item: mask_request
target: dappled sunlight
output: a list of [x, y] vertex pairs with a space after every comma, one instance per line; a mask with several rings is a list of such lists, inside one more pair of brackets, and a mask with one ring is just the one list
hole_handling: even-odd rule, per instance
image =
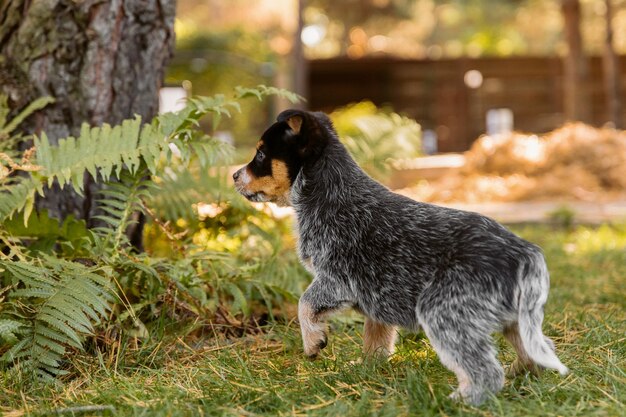
[[[587, 215], [598, 221], [615, 218], [626, 210], [626, 131], [621, 131], [624, 111], [618, 107], [620, 66], [601, 65], [613, 48], [621, 61], [626, 48], [626, 1], [474, 0], [169, 0], [109, 2], [66, 1], [52, 9], [30, 0], [11, 0], [2, 8], [0, 123], [0, 379], [5, 382], [0, 397], [0, 415], [203, 415], [422, 416], [623, 415], [626, 248], [626, 223], [586, 227]], [[551, 279], [543, 329], [572, 373], [563, 379], [552, 372], [507, 380], [504, 390], [478, 408], [448, 397], [458, 383], [467, 385], [457, 365], [460, 382], [445, 365], [448, 339], [412, 326], [390, 334], [393, 323], [410, 323], [429, 306], [410, 264], [427, 263], [426, 268], [450, 267], [435, 255], [448, 234], [431, 234], [419, 260], [402, 241], [421, 238], [398, 223], [429, 211], [398, 196], [395, 200], [355, 170], [336, 140], [340, 140], [365, 173], [393, 189], [413, 198], [491, 215], [490, 208], [522, 215], [523, 226], [500, 218], [514, 234], [542, 248]], [[329, 221], [306, 186], [300, 192], [310, 199], [312, 219], [296, 219], [294, 208], [248, 201], [232, 175], [252, 157], [249, 176], [262, 179], [288, 171], [281, 192], [288, 192], [295, 176], [319, 191], [319, 200], [333, 198], [335, 217]], [[583, 9], [574, 23], [582, 27], [582, 61], [589, 61], [587, 80], [573, 79], [575, 47], [564, 5], [576, 3]], [[402, 275], [388, 285], [370, 279], [384, 257]], [[502, 336], [494, 336], [504, 366], [514, 361], [515, 353]], [[398, 336], [392, 356], [366, 354], [374, 345], [389, 349], [389, 336]], [[326, 169], [344, 176], [329, 184], [309, 172]], [[337, 238], [349, 223], [364, 223], [364, 232]], [[471, 258], [472, 279], [486, 275]], [[311, 345], [321, 349], [315, 361], [306, 358]], [[470, 302], [455, 309], [459, 315], [477, 307]], [[611, 21], [615, 27], [615, 49], [609, 44]], [[384, 205], [389, 218], [372, 219]], [[567, 94], [579, 88], [588, 94], [586, 98]], [[338, 139], [322, 115], [303, 111], [327, 113]], [[304, 230], [308, 223], [322, 225], [320, 230]], [[403, 293], [407, 302], [388, 302]], [[582, 103], [583, 113], [567, 106]], [[339, 183], [345, 192], [330, 192]]]
[[422, 200], [437, 202], [466, 202], [471, 203], [561, 199], [597, 202], [606, 199], [626, 197], [626, 132], [607, 128], [596, 128], [580, 123], [573, 123], [541, 136], [513, 133], [506, 135], [483, 136], [476, 141], [470, 150], [465, 153], [465, 165], [431, 182], [402, 190], [403, 194]]
[[201, 221], [207, 218], [214, 218], [221, 214], [225, 210], [225, 205], [221, 203], [203, 203], [201, 202], [196, 204], [194, 208], [197, 212]]
[[292, 216], [294, 213], [293, 208], [288, 206], [279, 206], [275, 204], [270, 202], [271, 203], [251, 203], [251, 205], [260, 211], [270, 216], [275, 219], [281, 219]]
[[408, 363], [418, 363], [427, 360], [437, 360], [437, 356], [436, 353], [428, 343], [425, 342], [420, 344], [411, 343], [406, 346], [402, 345], [398, 346], [396, 351], [390, 358], [390, 363], [398, 365]]
[[543, 162], [545, 158], [545, 144], [539, 140], [539, 138], [535, 135], [531, 135], [525, 137], [515, 143], [512, 151], [515, 156], [521, 159], [525, 160], [529, 163], [539, 164]]
[[588, 255], [592, 253], [607, 251], [624, 251], [626, 261], [626, 225], [614, 226], [604, 224], [597, 228], [583, 227], [578, 228], [571, 236], [569, 240], [564, 245], [564, 250], [570, 254]]

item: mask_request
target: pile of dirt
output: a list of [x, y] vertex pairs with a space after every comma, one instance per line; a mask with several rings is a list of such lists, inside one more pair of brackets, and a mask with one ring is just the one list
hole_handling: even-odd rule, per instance
[[542, 136], [514, 133], [502, 136], [484, 136], [478, 139], [465, 155], [466, 161], [465, 165], [430, 183], [423, 183], [402, 192], [424, 201], [480, 203], [478, 202], [562, 199], [593, 201], [602, 199], [624, 197], [626, 193], [626, 132], [605, 128], [598, 129], [581, 123], [572, 123]]

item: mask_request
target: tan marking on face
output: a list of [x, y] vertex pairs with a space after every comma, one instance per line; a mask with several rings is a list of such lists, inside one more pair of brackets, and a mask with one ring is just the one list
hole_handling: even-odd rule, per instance
[[262, 192], [267, 197], [268, 201], [277, 202], [277, 203], [286, 205], [288, 201], [290, 187], [290, 183], [287, 165], [285, 162], [278, 160], [272, 160], [272, 174], [267, 176], [259, 177], [254, 177], [251, 172], [247, 169], [246, 170], [250, 180], [245, 186], [246, 190], [253, 193]]
[[264, 142], [261, 140], [260, 139], [256, 146], [256, 150], [258, 150], [263, 146]]
[[290, 128], [297, 134], [300, 132], [303, 120], [301, 116], [292, 116], [286, 121]]
[[367, 318], [365, 322], [364, 333], [364, 350], [367, 355], [379, 355], [383, 357], [389, 356], [394, 353], [395, 348], [396, 330], [394, 326], [389, 325], [377, 322], [369, 318]]

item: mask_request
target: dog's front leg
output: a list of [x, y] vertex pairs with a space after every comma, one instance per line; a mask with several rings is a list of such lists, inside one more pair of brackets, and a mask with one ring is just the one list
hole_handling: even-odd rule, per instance
[[327, 344], [327, 339], [326, 326], [323, 321], [330, 314], [337, 311], [348, 304], [345, 300], [337, 299], [339, 291], [332, 291], [338, 287], [318, 277], [311, 284], [303, 294], [299, 301], [298, 316], [301, 329], [305, 355], [314, 359]]
[[397, 332], [395, 326], [390, 325], [378, 322], [368, 317], [365, 321], [364, 332], [364, 351], [367, 356], [374, 356], [387, 357], [393, 354], [395, 350], [395, 344]]

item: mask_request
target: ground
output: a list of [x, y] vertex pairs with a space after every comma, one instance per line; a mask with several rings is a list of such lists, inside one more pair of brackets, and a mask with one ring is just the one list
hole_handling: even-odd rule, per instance
[[[546, 226], [527, 226], [514, 230], [544, 248], [552, 276], [552, 288], [546, 309], [544, 332], [555, 340], [558, 356], [572, 371], [564, 378], [549, 370], [538, 378], [527, 375], [507, 380], [503, 392], [477, 409], [447, 399], [455, 382], [453, 375], [442, 366], [423, 335], [401, 334], [397, 354], [389, 361], [362, 361], [362, 320], [355, 314], [332, 320], [329, 344], [318, 361], [304, 360], [297, 323], [293, 320], [269, 325], [260, 335], [229, 339], [224, 337], [178, 338], [175, 323], [163, 325], [162, 338], [156, 338], [139, 348], [97, 356], [84, 354], [69, 358], [79, 371], [56, 386], [41, 387], [5, 386], [0, 395], [0, 413], [5, 416], [38, 415], [135, 415], [164, 416], [223, 415], [406, 416], [626, 416], [626, 230], [626, 226], [604, 226], [597, 228], [578, 227], [568, 230], [550, 228]], [[516, 356], [499, 335], [496, 339], [504, 365], [510, 364]]]

